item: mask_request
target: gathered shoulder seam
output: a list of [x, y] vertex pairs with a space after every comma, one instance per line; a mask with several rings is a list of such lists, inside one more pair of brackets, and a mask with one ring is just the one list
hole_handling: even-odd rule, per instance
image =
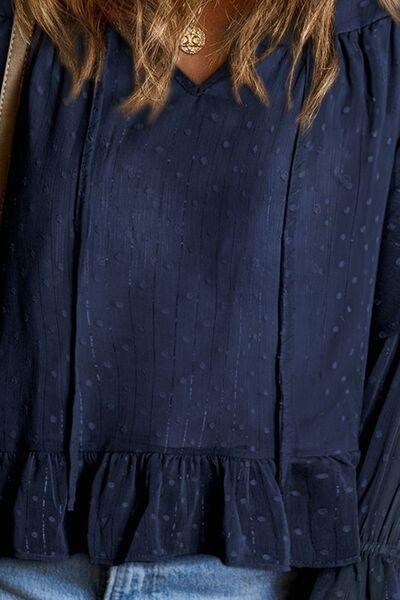
[[357, 31], [361, 31], [381, 21], [387, 20], [391, 20], [395, 24], [397, 24], [389, 13], [383, 13], [385, 14], [380, 14], [373, 18], [369, 21], [355, 26], [351, 26], [335, 31], [335, 35], [338, 36], [345, 34], [352, 33]]

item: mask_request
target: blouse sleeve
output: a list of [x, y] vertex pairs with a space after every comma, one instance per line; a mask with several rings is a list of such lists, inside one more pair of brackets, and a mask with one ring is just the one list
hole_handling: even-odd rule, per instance
[[397, 153], [386, 211], [379, 260], [371, 325], [368, 364], [365, 381], [363, 409], [361, 417], [360, 443], [361, 457], [358, 474], [359, 518], [361, 546], [361, 562], [340, 568], [322, 570], [318, 575], [310, 596], [311, 600], [341, 597], [356, 600], [379, 600], [383, 598], [400, 598], [400, 373], [400, 146]]
[[0, 85], [2, 81], [7, 57], [8, 49], [12, 26], [12, 17], [11, 0], [0, 0]]

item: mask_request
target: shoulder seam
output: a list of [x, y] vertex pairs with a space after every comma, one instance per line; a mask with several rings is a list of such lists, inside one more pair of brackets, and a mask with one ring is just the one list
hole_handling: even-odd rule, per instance
[[383, 13], [385, 14], [378, 15], [373, 19], [365, 23], [361, 24], [357, 26], [353, 26], [335, 31], [335, 35], [338, 36], [343, 34], [350, 33], [356, 31], [360, 31], [374, 24], [383, 20], [388, 20], [386, 19], [392, 20], [394, 24], [398, 24], [392, 17], [389, 13]]

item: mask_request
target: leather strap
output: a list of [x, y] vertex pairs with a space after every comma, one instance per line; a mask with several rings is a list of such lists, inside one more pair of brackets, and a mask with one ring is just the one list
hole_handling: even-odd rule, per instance
[[29, 40], [23, 38], [16, 18], [14, 17], [6, 64], [2, 84], [0, 96], [0, 220], [3, 207], [10, 162], [13, 139], [21, 92], [24, 72], [27, 59], [30, 41], [34, 27], [32, 23]]

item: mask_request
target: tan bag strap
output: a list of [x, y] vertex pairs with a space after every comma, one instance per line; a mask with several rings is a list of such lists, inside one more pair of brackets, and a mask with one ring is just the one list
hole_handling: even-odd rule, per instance
[[[25, 67], [27, 60], [30, 39], [28, 41], [22, 37], [16, 18], [14, 18], [7, 58], [1, 90], [0, 97], [0, 220], [3, 207], [11, 154], [15, 126], [18, 110]], [[30, 34], [31, 39], [33, 29], [33, 23]]]

